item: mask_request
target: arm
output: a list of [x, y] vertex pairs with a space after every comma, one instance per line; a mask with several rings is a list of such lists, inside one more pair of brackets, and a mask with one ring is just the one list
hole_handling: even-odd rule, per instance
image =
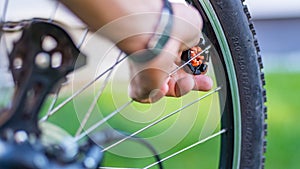
[[[129, 64], [131, 72], [131, 77], [130, 96], [134, 99], [140, 102], [155, 102], [165, 95], [178, 97], [183, 95], [192, 90], [211, 90], [212, 82], [209, 77], [202, 75], [194, 76], [186, 73], [182, 69], [170, 77], [168, 73], [175, 69], [180, 62], [181, 52], [197, 44], [200, 38], [202, 23], [201, 17], [195, 9], [181, 4], [172, 4], [174, 12], [174, 22], [171, 36], [162, 53], [154, 59], [144, 64], [137, 63], [130, 61]], [[122, 50], [128, 54], [131, 54], [146, 49], [149, 40], [153, 34], [159, 20], [162, 6], [162, 0], [72, 0], [60, 0], [90, 27], [95, 31], [99, 32], [115, 43]]]
[[[123, 51], [127, 53], [131, 53], [145, 48], [149, 39], [151, 38], [151, 34], [145, 34], [137, 36], [125, 38], [127, 40], [123, 40], [123, 37], [127, 37], [129, 35], [134, 33], [145, 32], [150, 32], [155, 30], [155, 27], [159, 19], [159, 14], [161, 10], [162, 4], [161, 0], [95, 0], [62, 0], [60, 1], [70, 9], [93, 30], [96, 31], [102, 28], [106, 25], [110, 24], [109, 28], [105, 28], [101, 30], [101, 34], [116, 43], [118, 43], [118, 47], [120, 47]], [[145, 13], [155, 13], [157, 14], [148, 15], [146, 20], [141, 16]], [[120, 42], [120, 39], [124, 41]], [[122, 21], [121, 18], [124, 18]], [[124, 17], [128, 17], [127, 19]]]

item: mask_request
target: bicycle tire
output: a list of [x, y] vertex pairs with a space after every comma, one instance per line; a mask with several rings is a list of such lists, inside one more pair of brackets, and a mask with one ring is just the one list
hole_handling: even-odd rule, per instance
[[[240, 140], [235, 138], [237, 134], [231, 131], [228, 135], [222, 137], [222, 146], [220, 164], [220, 168], [251, 168], [253, 169], [264, 168], [264, 163], [265, 159], [264, 154], [266, 151], [266, 142], [265, 137], [267, 133], [267, 124], [264, 122], [267, 117], [267, 109], [264, 104], [266, 101], [266, 92], [264, 88], [265, 82], [264, 75], [262, 71], [263, 68], [262, 59], [259, 53], [260, 51], [257, 40], [255, 36], [256, 35], [249, 11], [243, 0], [224, 0], [198, 1], [194, 0], [193, 3], [203, 16], [206, 23], [211, 23], [206, 30], [210, 29], [218, 33], [223, 34], [226, 39], [222, 39], [226, 41], [231, 55], [227, 55], [223, 52], [223, 57], [232, 60], [236, 77], [236, 81], [238, 89], [239, 104], [240, 110], [240, 133], [241, 135]], [[234, 126], [232, 121], [229, 120], [239, 118], [223, 114], [222, 125], [233, 125], [232, 130], [239, 126]], [[207, 10], [210, 10], [209, 16], [202, 11], [202, 6], [206, 6]], [[214, 29], [211, 24], [219, 25], [220, 27]], [[220, 39], [215, 45], [219, 47]], [[238, 141], [240, 141], [240, 146], [236, 145]], [[239, 147], [238, 151], [234, 152], [237, 147]], [[219, 49], [220, 53], [225, 50]], [[208, 18], [212, 16], [216, 16], [213, 18]]]

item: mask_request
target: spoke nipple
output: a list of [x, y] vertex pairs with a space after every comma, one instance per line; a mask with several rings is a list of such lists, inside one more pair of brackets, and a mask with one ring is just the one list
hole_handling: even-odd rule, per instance
[[216, 92], [222, 89], [222, 86], [217, 87], [214, 91], [215, 92]]

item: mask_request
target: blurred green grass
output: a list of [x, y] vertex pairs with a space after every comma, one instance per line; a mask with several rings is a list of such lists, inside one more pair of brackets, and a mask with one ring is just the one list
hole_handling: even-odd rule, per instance
[[275, 73], [271, 74], [266, 74], [266, 80], [268, 115], [268, 128], [266, 162], [266, 169], [300, 169], [300, 164], [299, 160], [300, 156], [300, 125], [299, 121], [300, 117], [300, 73]]
[[[268, 118], [267, 120], [268, 126], [266, 162], [266, 169], [296, 169], [300, 168], [300, 164], [299, 160], [300, 154], [300, 127], [299, 123], [300, 115], [300, 87], [299, 89], [300, 81], [300, 73], [268, 73], [266, 76], [267, 103], [268, 111]], [[218, 160], [213, 154], [217, 153], [216, 147], [219, 143], [219, 139], [216, 139], [199, 146], [193, 149], [183, 153], [166, 163], [166, 165], [173, 169], [180, 168], [192, 168], [192, 166], [196, 164], [202, 166], [201, 168], [208, 169], [212, 168], [212, 166], [208, 166], [199, 159], [212, 155], [204, 162], [210, 162], [216, 164], [217, 166]], [[153, 158], [146, 158], [142, 160], [125, 158], [108, 153], [105, 156], [105, 163], [109, 166], [115, 166], [140, 167], [155, 161]], [[64, 113], [60, 113], [56, 116], [52, 117], [50, 121], [58, 121], [63, 128], [68, 128], [70, 132], [74, 134], [79, 123], [76, 116], [71, 116], [74, 111], [73, 105], [69, 104], [63, 109]], [[193, 138], [191, 137], [185, 139], [179, 144], [177, 149], [188, 145], [193, 142]], [[111, 100], [104, 98], [109, 101], [100, 103], [100, 107], [104, 107], [106, 112], [110, 112], [109, 107], [106, 106]], [[116, 126], [121, 127], [127, 126], [129, 122], [123, 121], [123, 123], [113, 122]], [[134, 126], [132, 127], [134, 128], [140, 125]], [[181, 159], [183, 156], [184, 160]]]

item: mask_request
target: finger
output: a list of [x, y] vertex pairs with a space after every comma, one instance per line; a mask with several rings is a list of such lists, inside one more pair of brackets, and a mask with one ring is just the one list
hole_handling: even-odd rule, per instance
[[151, 91], [148, 98], [146, 99], [140, 100], [136, 100], [142, 103], [154, 103], [156, 102], [165, 96], [167, 95], [165, 94], [169, 91], [169, 87], [167, 81], [168, 83], [169, 79], [168, 77], [163, 84], [160, 89], [155, 89]]
[[175, 89], [175, 93], [177, 97], [179, 97], [184, 95], [191, 91], [195, 85], [195, 83], [192, 76], [187, 76], [185, 77], [180, 79], [176, 82]]
[[195, 85], [194, 79], [193, 79], [192, 75], [186, 74], [187, 75], [180, 78], [178, 78], [174, 77], [170, 78], [169, 83], [168, 81], [169, 90], [166, 94], [167, 96], [178, 97], [182, 96], [186, 94], [190, 91], [192, 90]]
[[155, 69], [151, 68], [152, 69], [146, 69], [139, 72], [131, 78], [129, 89], [129, 94], [132, 99], [139, 102], [144, 103], [152, 103], [157, 101], [165, 95], [169, 89], [168, 88], [167, 81], [168, 83], [168, 77], [167, 73], [159, 69]]
[[166, 94], [166, 96], [177, 97], [183, 96], [192, 90], [201, 91], [208, 91], [212, 89], [213, 83], [212, 79], [208, 76], [204, 75], [197, 75], [195, 76], [188, 74], [183, 75], [177, 75], [182, 78], [175, 79], [177, 78], [175, 77], [171, 78], [168, 83], [169, 89], [169, 90]]
[[195, 75], [194, 78], [194, 84], [195, 84], [193, 88], [193, 90], [202, 91], [208, 91], [212, 89], [213, 83], [212, 79], [208, 76], [204, 75]]

